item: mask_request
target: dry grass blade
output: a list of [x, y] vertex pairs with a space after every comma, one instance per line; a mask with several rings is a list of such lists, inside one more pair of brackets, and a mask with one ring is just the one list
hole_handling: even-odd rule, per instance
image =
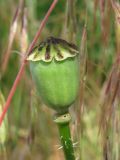
[[101, 24], [102, 38], [103, 45], [106, 46], [107, 43], [108, 45], [108, 41], [109, 39], [108, 40], [109, 35], [110, 27], [109, 28], [110, 24], [110, 21], [108, 16], [110, 15], [110, 4], [109, 0], [105, 1], [106, 0], [100, 0], [100, 8], [101, 20]]
[[[104, 159], [109, 159], [110, 155], [113, 155], [112, 150], [112, 146], [114, 146], [114, 142], [115, 143], [113, 139], [115, 138], [111, 137], [113, 138], [109, 138], [111, 134], [115, 133], [114, 134], [115, 136], [116, 132], [115, 130], [116, 126], [116, 123], [114, 123], [116, 120], [116, 114], [118, 109], [118, 105], [120, 101], [119, 101], [120, 83], [120, 61], [119, 57], [120, 55], [118, 53], [117, 58], [117, 59], [113, 65], [112, 70], [107, 83], [104, 95], [102, 101], [102, 110], [101, 119], [101, 123], [100, 125], [102, 129], [103, 141]], [[117, 13], [118, 16], [120, 16], [120, 11], [119, 13], [118, 5], [112, 1], [112, 5], [115, 11], [115, 15]], [[120, 43], [119, 44], [120, 46]]]
[[79, 55], [80, 63], [80, 78], [81, 78], [79, 90], [79, 94], [78, 99], [75, 105], [75, 109], [76, 119], [75, 128], [74, 126], [76, 133], [75, 131], [77, 139], [77, 140], [79, 144], [78, 151], [79, 154], [76, 156], [78, 156], [80, 160], [82, 155], [81, 152], [81, 140], [83, 128], [83, 121], [82, 117], [83, 119], [84, 103], [85, 88], [86, 78], [86, 66], [87, 68], [86, 64], [87, 60], [86, 49], [86, 43], [87, 37], [86, 24], [83, 29], [81, 41], [80, 50], [80, 57]]
[[19, 4], [17, 8], [14, 16], [13, 19], [10, 29], [9, 35], [8, 44], [6, 51], [2, 60], [4, 63], [2, 63], [2, 74], [4, 74], [6, 70], [9, 60], [10, 56], [13, 43], [17, 29], [18, 25], [18, 19], [22, 8], [21, 8], [23, 5], [24, 0], [19, 0]]
[[120, 52], [120, 4], [116, 2], [113, 3], [112, 1], [112, 5], [115, 13], [116, 23], [116, 34], [117, 48], [117, 56], [119, 56]]
[[93, 31], [95, 29], [96, 25], [97, 18], [96, 20], [96, 18], [97, 10], [99, 2], [98, 0], [94, 0], [94, 12], [93, 16], [94, 14], [93, 23]]
[[33, 48], [37, 41], [47, 21], [49, 16], [54, 8], [56, 4], [58, 1], [56, 0], [54, 0], [45, 16], [43, 20], [44, 21], [42, 21], [37, 33], [36, 34], [27, 51], [26, 55], [22, 63], [19, 71], [17, 75], [13, 85], [11, 89], [5, 104], [4, 107], [3, 111], [0, 117], [0, 125], [1, 125], [5, 115], [9, 107], [13, 96], [16, 90], [18, 84], [20, 80], [25, 67], [26, 62], [26, 58]]
[[102, 38], [104, 39], [105, 33], [105, 0], [100, 0], [100, 6], [101, 20], [101, 25], [102, 35], [103, 33], [102, 37], [103, 36]]
[[24, 7], [22, 19], [21, 33], [20, 40], [20, 46], [21, 54], [23, 54], [23, 56], [22, 56], [23, 58], [25, 54], [28, 47], [28, 40], [27, 27], [27, 8]]
[[77, 124], [79, 127], [77, 128], [80, 128], [80, 121], [83, 110], [84, 98], [85, 80], [86, 82], [86, 66], [87, 68], [86, 63], [87, 63], [86, 46], [86, 42], [87, 36], [86, 25], [83, 30], [81, 43], [80, 50], [80, 61], [81, 59], [80, 64], [80, 68], [81, 82], [80, 86], [79, 101], [79, 107], [76, 108], [78, 109], [76, 113], [77, 113]]
[[66, 23], [65, 24], [64, 33], [66, 40], [74, 42], [76, 42], [76, 34], [77, 30], [76, 19], [76, 14], [75, 7], [76, 1], [74, 0], [67, 0], [66, 3], [67, 3], [66, 6], [66, 15], [65, 19], [66, 17], [65, 21]]
[[105, 156], [110, 154], [108, 153], [112, 151], [109, 150], [110, 146], [107, 144], [112, 144], [108, 141], [112, 141], [112, 139], [109, 139], [110, 133], [109, 133], [113, 120], [114, 122], [113, 115], [116, 111], [117, 107], [114, 107], [118, 104], [116, 104], [116, 100], [118, 100], [118, 95], [120, 87], [120, 80], [119, 82], [120, 76], [120, 72], [117, 65], [114, 65], [112, 72], [110, 76], [110, 78], [108, 82], [106, 91], [103, 97], [105, 97], [102, 100], [102, 109], [100, 125], [103, 138], [103, 146], [104, 154], [104, 158], [107, 157]]

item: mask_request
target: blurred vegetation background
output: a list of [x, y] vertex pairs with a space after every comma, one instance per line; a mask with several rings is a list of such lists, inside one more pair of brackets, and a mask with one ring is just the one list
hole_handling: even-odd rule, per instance
[[[100, 160], [120, 160], [120, 139], [119, 141], [120, 128], [119, 119], [120, 121], [119, 106], [119, 82], [114, 81], [119, 79], [119, 62], [116, 66], [116, 57], [119, 57], [120, 41], [120, 24], [116, 22], [115, 13], [110, 0], [94, 0], [90, 1], [86, 0], [59, 0], [48, 21], [39, 39], [41, 41], [50, 36], [60, 37], [76, 44], [80, 49], [80, 65], [81, 79], [80, 92], [76, 103], [72, 106], [71, 111], [72, 117], [71, 128], [75, 152], [77, 160], [87, 160], [91, 159]], [[0, 131], [0, 159], [5, 160], [60, 160], [64, 159], [59, 140], [57, 127], [52, 120], [54, 113], [43, 104], [37, 95], [31, 77], [28, 64], [17, 89], [5, 120], [4, 125]], [[1, 111], [18, 71], [25, 52], [29, 44], [32, 40], [40, 24], [52, 1], [53, 0], [38, 1], [40, 0], [0, 0], [0, 91], [0, 111]], [[112, 81], [112, 88], [107, 90], [107, 94], [104, 94], [107, 83], [112, 71], [112, 67], [114, 73]], [[110, 119], [102, 121], [102, 128], [99, 120], [109, 117], [110, 114]], [[118, 89], [117, 94], [109, 95], [111, 92], [116, 93], [115, 86]], [[109, 113], [109, 105], [114, 109]], [[106, 103], [110, 100], [115, 103]], [[100, 132], [99, 133], [99, 129], [104, 131]]]

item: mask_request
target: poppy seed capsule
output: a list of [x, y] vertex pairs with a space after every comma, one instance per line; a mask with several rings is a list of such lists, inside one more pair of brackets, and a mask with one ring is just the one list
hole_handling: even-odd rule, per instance
[[67, 112], [68, 108], [75, 100], [77, 96], [79, 85], [79, 69], [78, 52], [77, 47], [73, 44], [71, 44], [61, 39], [50, 37], [48, 39], [33, 49], [31, 53], [27, 58], [30, 62], [30, 68], [32, 76], [33, 79], [35, 83], [39, 94], [44, 103], [48, 106], [54, 109], [59, 113], [63, 113]]

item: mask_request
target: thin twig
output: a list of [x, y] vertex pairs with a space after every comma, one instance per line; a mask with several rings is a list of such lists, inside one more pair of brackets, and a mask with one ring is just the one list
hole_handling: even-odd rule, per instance
[[9, 93], [8, 97], [4, 106], [3, 112], [2, 113], [0, 117], [0, 127], [2, 123], [2, 122], [7, 111], [9, 107], [13, 96], [16, 90], [18, 84], [20, 80], [25, 67], [26, 61], [27, 63], [26, 58], [29, 54], [33, 48], [37, 41], [47, 21], [49, 16], [50, 16], [51, 13], [55, 6], [58, 1], [59, 0], [54, 0], [45, 16], [42, 22], [41, 23], [40, 27], [39, 27], [38, 31], [35, 36], [28, 49], [26, 53], [26, 55], [21, 65], [20, 69], [18, 73], [11, 89]]

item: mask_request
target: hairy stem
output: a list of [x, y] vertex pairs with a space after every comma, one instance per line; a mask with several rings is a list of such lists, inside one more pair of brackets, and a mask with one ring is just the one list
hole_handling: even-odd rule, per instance
[[69, 113], [66, 114], [57, 116], [58, 117], [54, 120], [57, 124], [59, 129], [60, 138], [64, 153], [66, 160], [75, 160], [74, 152], [73, 148], [73, 144], [72, 143], [70, 131], [69, 124], [71, 118]]

